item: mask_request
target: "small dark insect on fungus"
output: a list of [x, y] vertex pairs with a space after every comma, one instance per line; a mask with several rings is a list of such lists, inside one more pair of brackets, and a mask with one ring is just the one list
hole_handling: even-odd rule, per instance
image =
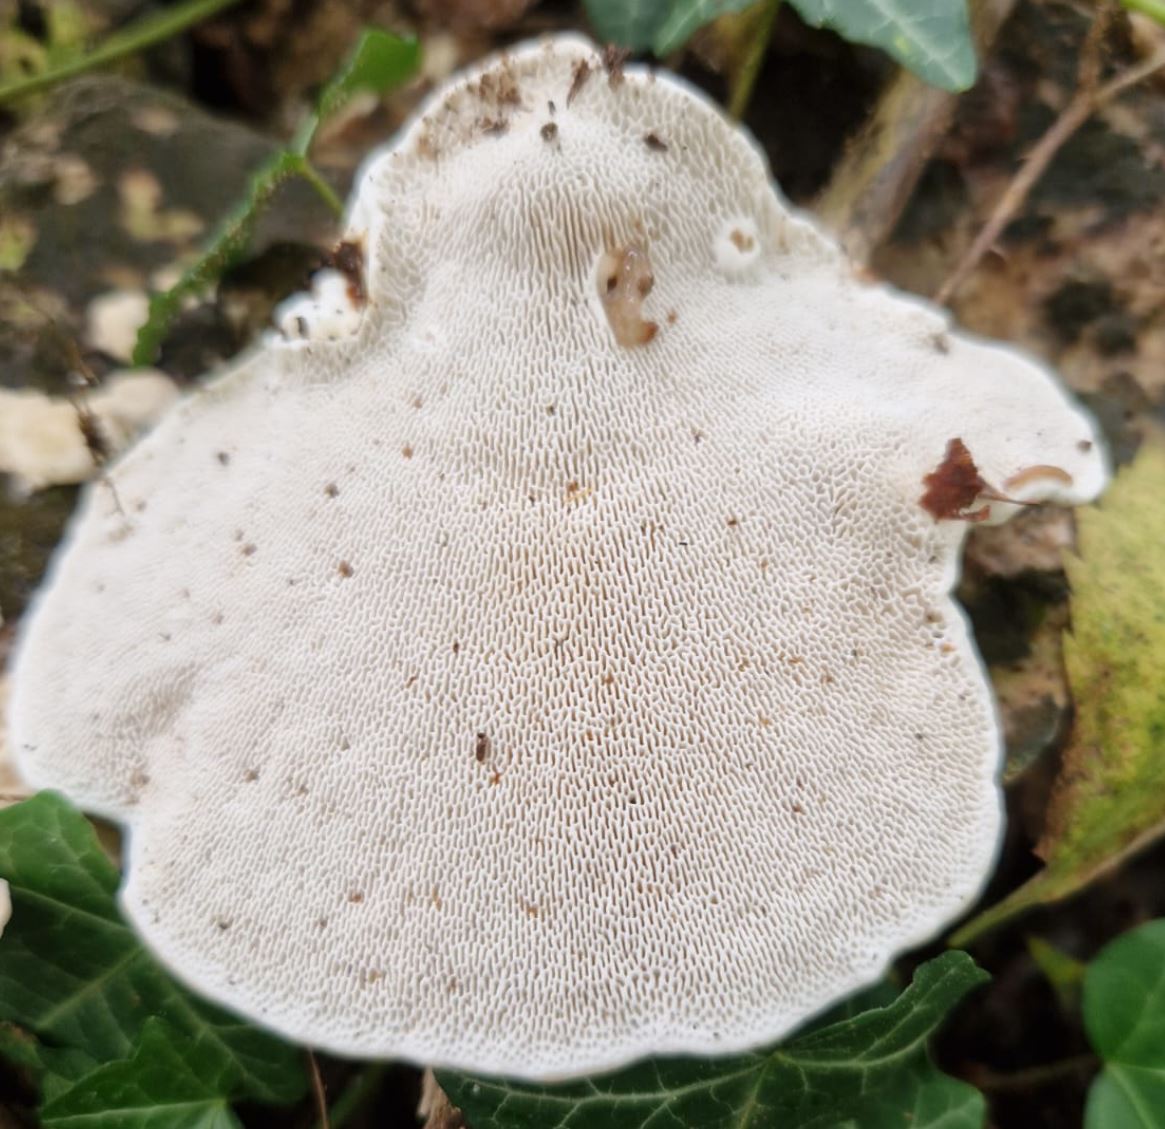
[[477, 732], [475, 740], [474, 753], [476, 761], [480, 764], [484, 764], [489, 757], [491, 745], [487, 734], [483, 732]]

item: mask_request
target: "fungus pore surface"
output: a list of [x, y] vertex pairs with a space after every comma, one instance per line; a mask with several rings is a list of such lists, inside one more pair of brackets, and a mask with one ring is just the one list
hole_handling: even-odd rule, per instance
[[[19, 642], [10, 725], [21, 772], [130, 828], [124, 908], [161, 959], [193, 987], [292, 1038], [335, 1051], [546, 1080], [610, 1068], [647, 1054], [729, 1052], [769, 1042], [879, 975], [897, 953], [932, 936], [978, 894], [997, 850], [999, 736], [987, 682], [951, 592], [968, 517], [1002, 520], [1024, 501], [1084, 502], [1102, 489], [1105, 465], [1094, 427], [1044, 368], [1012, 351], [953, 332], [940, 310], [858, 279], [837, 246], [781, 202], [757, 148], [701, 96], [676, 80], [630, 66], [612, 83], [587, 41], [568, 36], [524, 46], [446, 84], [393, 145], [368, 163], [350, 210], [343, 261], [283, 314], [284, 331], [176, 408], [89, 493]], [[963, 472], [939, 517], [921, 502], [963, 448]]]

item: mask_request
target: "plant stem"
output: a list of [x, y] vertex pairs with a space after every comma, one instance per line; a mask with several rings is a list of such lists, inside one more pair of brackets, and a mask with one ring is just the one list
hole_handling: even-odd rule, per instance
[[775, 20], [781, 0], [765, 0], [763, 8], [757, 18], [755, 34], [741, 69], [733, 83], [728, 110], [734, 120], [740, 121], [747, 109], [769, 45]]
[[141, 51], [174, 36], [240, 0], [188, 0], [183, 3], [143, 19], [110, 36], [92, 51], [54, 66], [41, 73], [0, 85], [0, 106], [48, 88], [63, 80], [85, 73]]
[[[358, 1112], [380, 1087], [388, 1068], [388, 1063], [371, 1063], [358, 1074], [355, 1079], [344, 1091], [329, 1112], [330, 1129], [341, 1129], [354, 1114]], [[315, 1129], [326, 1129], [326, 1123], [322, 1118], [316, 1125]]]
[[1094, 1070], [1099, 1062], [1094, 1054], [1087, 1053], [1050, 1063], [1005, 1073], [985, 1072], [974, 1074], [975, 1083], [979, 1089], [989, 1092], [1001, 1092], [1031, 1089], [1044, 1086], [1087, 1069]]
[[1129, 68], [1105, 84], [1094, 87], [1082, 85], [1054, 123], [1029, 152], [1022, 166], [1007, 187], [988, 220], [951, 274], [935, 294], [933, 300], [940, 305], [948, 304], [955, 293], [995, 243], [1012, 218], [1024, 204], [1031, 190], [1041, 178], [1060, 149], [1095, 112], [1136, 84], [1165, 69], [1165, 47], [1148, 59]]
[[320, 1129], [331, 1129], [326, 1093], [324, 1085], [317, 1060], [313, 1052], [308, 1048], [306, 1054], [312, 1091], [318, 1114]]
[[332, 211], [336, 217], [342, 217], [344, 210], [344, 203], [311, 163], [305, 158], [301, 158], [297, 165], [296, 172], [311, 185]]

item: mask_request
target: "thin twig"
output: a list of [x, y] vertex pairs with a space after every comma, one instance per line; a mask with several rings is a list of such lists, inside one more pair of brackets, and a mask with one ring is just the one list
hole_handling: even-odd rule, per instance
[[748, 106], [768, 49], [781, 0], [767, 0], [757, 18], [756, 24], [752, 31], [752, 39], [743, 63], [733, 83], [728, 110], [734, 120], [742, 120]]
[[[922, 173], [951, 124], [956, 106], [957, 94], [931, 85], [906, 70], [900, 70], [884, 89], [869, 120], [850, 141], [813, 208], [824, 223], [837, 235], [854, 261], [864, 264], [892, 232], [913, 192]], [[971, 0], [969, 10], [978, 58], [987, 59], [1001, 29], [1015, 7], [1016, 0]]]
[[975, 269], [1022, 206], [1061, 148], [1094, 113], [1133, 86], [1165, 69], [1165, 47], [1103, 85], [1099, 83], [1100, 65], [1099, 61], [1100, 41], [1112, 12], [1107, 9], [1099, 14], [1089, 34], [1082, 57], [1077, 91], [1053, 124], [1029, 152], [1023, 164], [1009, 184], [983, 227], [954, 270], [934, 295], [934, 302], [945, 305]]
[[989, 1092], [1007, 1092], [1039, 1088], [1086, 1070], [1095, 1070], [1099, 1061], [1094, 1054], [1086, 1053], [1077, 1056], [1012, 1072], [998, 1073], [991, 1071], [976, 1071], [973, 1076], [975, 1085], [980, 1089]]
[[319, 1129], [331, 1129], [326, 1093], [323, 1081], [317, 1060], [313, 1052], [309, 1048], [306, 1052], [312, 1089], [317, 1109]]
[[235, 0], [192, 0], [143, 19], [112, 35], [92, 51], [61, 63], [41, 73], [0, 85], [0, 105], [46, 89], [57, 83], [130, 56], [174, 36], [239, 1]]
[[[365, 1066], [337, 1099], [330, 1111], [331, 1123], [330, 1129], [342, 1129], [349, 1119], [361, 1110], [379, 1090], [389, 1069], [389, 1063], [373, 1062]], [[328, 1129], [327, 1124], [322, 1121], [316, 1124], [315, 1129]]]

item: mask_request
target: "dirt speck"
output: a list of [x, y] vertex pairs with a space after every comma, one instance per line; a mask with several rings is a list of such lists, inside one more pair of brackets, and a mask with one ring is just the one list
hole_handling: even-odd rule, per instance
[[334, 483], [328, 483], [324, 488], [324, 494], [329, 498], [334, 498], [338, 496], [340, 492], [338, 486]]
[[475, 738], [474, 755], [477, 763], [484, 764], [489, 757], [491, 747], [488, 735], [484, 732], [478, 732]]
[[667, 152], [669, 147], [666, 142], [660, 138], [656, 132], [651, 131], [644, 135], [643, 139], [648, 149], [657, 152]]
[[345, 560], [341, 560], [337, 566], [337, 573], [343, 578], [351, 578], [354, 574], [354, 570], [350, 563]]
[[549, 143], [555, 141], [558, 135], [558, 126], [554, 121], [548, 121], [540, 128], [540, 135], [543, 140]]

